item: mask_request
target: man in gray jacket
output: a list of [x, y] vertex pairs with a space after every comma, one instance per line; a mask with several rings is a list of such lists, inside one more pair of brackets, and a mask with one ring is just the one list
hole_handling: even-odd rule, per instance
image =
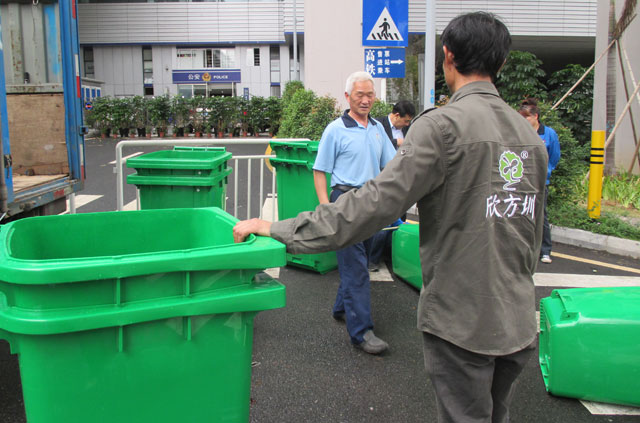
[[321, 205], [313, 212], [303, 212], [296, 218], [273, 223], [255, 219], [238, 223], [234, 229], [235, 241], [240, 241], [251, 232], [271, 236], [286, 244], [289, 252], [306, 253], [333, 250], [366, 239], [417, 202], [420, 216], [420, 253], [424, 285], [421, 291], [418, 308], [418, 328], [423, 332], [425, 367], [435, 389], [439, 422], [507, 422], [514, 383], [533, 351], [536, 334], [535, 298], [533, 278], [541, 244], [544, 190], [547, 165], [547, 151], [527, 121], [501, 99], [493, 83], [507, 56], [511, 40], [507, 27], [491, 14], [476, 12], [459, 16], [451, 21], [442, 33], [445, 79], [453, 95], [447, 105], [416, 117], [395, 157], [378, 176], [358, 189], [344, 194], [333, 204]]

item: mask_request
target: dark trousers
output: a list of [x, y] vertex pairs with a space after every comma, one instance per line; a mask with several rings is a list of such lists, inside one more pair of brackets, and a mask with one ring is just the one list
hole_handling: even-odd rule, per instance
[[548, 191], [548, 186], [545, 186], [544, 209], [543, 237], [542, 242], [540, 255], [550, 255], [552, 249], [551, 232], [550, 225], [548, 219], [547, 207]]
[[423, 332], [423, 342], [425, 367], [435, 389], [438, 419], [438, 423], [509, 423], [509, 407], [513, 394], [517, 378], [535, 350], [534, 343], [522, 350], [505, 356], [492, 356], [474, 353], [457, 346], [429, 333]]
[[[364, 333], [368, 330], [373, 328], [373, 323], [371, 315], [370, 282], [368, 268], [368, 261], [372, 245], [372, 238], [337, 251], [338, 268], [340, 276], [340, 282], [333, 310], [334, 315], [344, 314], [348, 332], [352, 343], [357, 344], [362, 343]], [[335, 202], [340, 195], [345, 192], [335, 189], [330, 194], [330, 201]]]

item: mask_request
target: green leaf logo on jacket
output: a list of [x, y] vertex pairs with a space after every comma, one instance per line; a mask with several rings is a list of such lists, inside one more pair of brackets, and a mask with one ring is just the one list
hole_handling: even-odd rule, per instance
[[517, 189], [512, 186], [520, 182], [523, 175], [523, 169], [524, 169], [522, 161], [516, 153], [509, 151], [504, 151], [500, 157], [499, 162], [499, 169], [501, 177], [507, 182], [503, 185], [503, 189], [510, 191], [514, 191]]

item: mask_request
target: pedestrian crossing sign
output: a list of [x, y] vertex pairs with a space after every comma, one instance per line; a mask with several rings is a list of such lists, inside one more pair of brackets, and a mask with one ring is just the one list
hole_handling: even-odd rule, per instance
[[404, 47], [408, 46], [408, 0], [363, 0], [363, 33], [362, 46], [377, 46]]

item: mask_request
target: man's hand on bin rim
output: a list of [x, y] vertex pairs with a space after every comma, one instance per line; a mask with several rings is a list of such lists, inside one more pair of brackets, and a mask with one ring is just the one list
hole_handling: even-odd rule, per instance
[[270, 236], [271, 222], [263, 220], [256, 218], [239, 222], [234, 226], [233, 231], [234, 241], [237, 243], [244, 241], [247, 236], [251, 234], [255, 234], [263, 236]]

